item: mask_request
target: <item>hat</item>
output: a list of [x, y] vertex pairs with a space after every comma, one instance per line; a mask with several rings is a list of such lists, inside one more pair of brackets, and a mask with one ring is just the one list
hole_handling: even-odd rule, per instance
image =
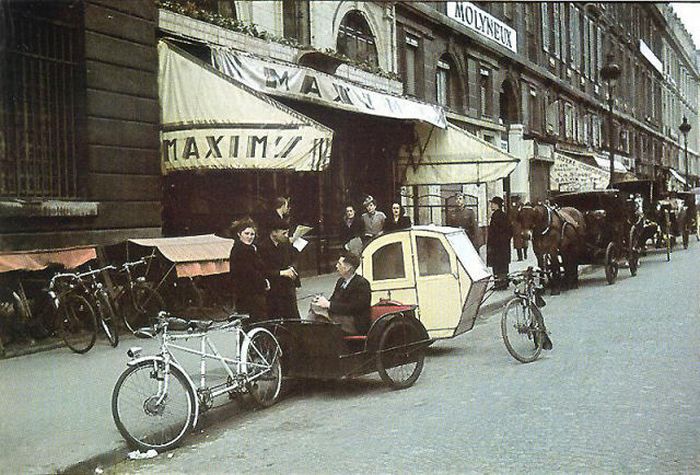
[[494, 203], [501, 207], [503, 206], [504, 202], [502, 198], [498, 196], [494, 196], [490, 201], [492, 203]]
[[367, 207], [368, 205], [372, 203], [376, 204], [375, 200], [374, 199], [371, 195], [369, 195], [364, 199], [363, 203], [363, 207]]

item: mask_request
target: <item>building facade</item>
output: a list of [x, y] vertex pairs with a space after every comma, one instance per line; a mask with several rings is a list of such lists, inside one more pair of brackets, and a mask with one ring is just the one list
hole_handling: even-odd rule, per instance
[[[219, 231], [235, 217], [258, 212], [277, 194], [291, 195], [297, 221], [314, 225], [319, 236], [332, 234], [346, 203], [359, 204], [365, 195], [375, 196], [383, 209], [398, 199], [408, 206], [414, 220], [443, 222], [444, 214], [433, 215], [460, 190], [474, 198], [482, 225], [487, 221], [486, 203], [491, 196], [506, 193], [528, 200], [545, 200], [550, 192], [599, 188], [607, 186], [610, 148], [614, 150], [616, 179], [635, 176], [664, 180], [668, 187], [682, 187], [676, 176], [697, 185], [700, 168], [698, 136], [698, 72], [696, 48], [669, 5], [645, 3], [432, 2], [179, 0], [135, 1], [88, 0], [77, 2], [0, 2], [1, 32], [0, 201], [0, 244], [6, 250], [107, 243], [130, 237]], [[326, 102], [293, 95], [272, 95], [276, 100], [335, 131], [329, 169], [323, 172], [295, 172], [264, 169], [178, 172], [162, 177], [160, 165], [157, 40], [166, 39], [205, 63], [212, 63], [212, 50], [225, 48], [276, 64], [295, 65], [301, 73], [316, 72], [307, 85], [312, 93], [314, 81], [329, 80], [338, 95]], [[395, 167], [401, 149], [415, 140], [414, 120], [353, 110], [344, 92], [353, 87], [364, 97], [398, 98], [413, 106], [443, 110], [448, 122], [521, 159], [509, 179], [485, 182], [466, 177], [462, 183], [406, 185]], [[613, 98], [613, 134], [609, 134], [608, 86], [600, 75], [610, 53], [622, 70]], [[678, 128], [685, 116], [689, 123], [687, 170], [684, 138]], [[265, 78], [282, 86], [283, 77]]]
[[[615, 179], [639, 177], [663, 180], [669, 188], [684, 186], [675, 177], [688, 177], [692, 184], [698, 184], [698, 70], [694, 43], [669, 5], [645, 3], [455, 2], [400, 2], [396, 4], [398, 65], [406, 93], [447, 107], [449, 119], [485, 139], [499, 141], [522, 161], [506, 185], [507, 190], [528, 200], [544, 200], [549, 193], [607, 187], [609, 179], [609, 151], [612, 146], [615, 158]], [[610, 54], [621, 70], [618, 87], [613, 90], [613, 135], [608, 133], [609, 110], [607, 100], [610, 89], [600, 74]], [[684, 139], [678, 128], [685, 116], [692, 127], [688, 135], [688, 171], [684, 159]]]

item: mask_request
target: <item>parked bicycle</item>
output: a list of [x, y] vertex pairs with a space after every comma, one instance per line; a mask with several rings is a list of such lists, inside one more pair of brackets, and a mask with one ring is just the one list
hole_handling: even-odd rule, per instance
[[123, 263], [117, 270], [121, 281], [116, 286], [116, 294], [114, 298], [126, 328], [134, 334], [138, 334], [137, 329], [155, 324], [158, 312], [165, 309], [165, 304], [161, 295], [142, 277], [133, 277], [133, 268], [147, 264], [146, 257], [136, 261]]
[[528, 363], [536, 360], [544, 349], [549, 351], [552, 347], [540, 308], [544, 307], [546, 303], [542, 297], [543, 288], [540, 282], [542, 271], [538, 268], [529, 267], [525, 270], [509, 274], [507, 279], [515, 285], [514, 292], [515, 297], [508, 302], [504, 308], [501, 321], [501, 333], [508, 352], [517, 360], [523, 363]]
[[[130, 348], [127, 354], [131, 358], [126, 369], [117, 380], [112, 397], [112, 413], [116, 426], [129, 445], [143, 451], [151, 449], [162, 451], [176, 447], [199, 420], [199, 414], [211, 408], [215, 397], [222, 395], [235, 396], [247, 393], [263, 408], [274, 404], [279, 397], [282, 379], [281, 359], [282, 353], [277, 340], [267, 329], [256, 327], [247, 332], [242, 327], [242, 315], [232, 315], [228, 321], [190, 320], [175, 317], [165, 312], [160, 312], [154, 327], [137, 331], [148, 337], [160, 336], [160, 350], [156, 355], [141, 357], [142, 347]], [[173, 354], [174, 350], [200, 356], [199, 387], [194, 381]], [[233, 333], [233, 357], [223, 357], [209, 337], [218, 333]], [[228, 376], [223, 383], [208, 386], [206, 378], [208, 359], [217, 360]], [[199, 339], [199, 349], [177, 344], [190, 339]]]
[[[116, 325], [117, 321], [114, 301], [102, 282], [96, 277], [104, 271], [115, 270], [115, 266], [109, 265], [101, 268], [77, 274], [76, 277], [83, 287], [86, 296], [95, 310], [97, 320], [104, 332], [111, 346], [116, 347], [119, 341], [119, 337]], [[89, 278], [86, 283], [85, 278]]]
[[48, 288], [48, 294], [57, 315], [57, 328], [64, 342], [73, 352], [81, 354], [90, 350], [96, 341], [97, 323], [94, 309], [86, 297], [75, 291], [79, 287], [76, 273], [58, 273], [51, 278]]

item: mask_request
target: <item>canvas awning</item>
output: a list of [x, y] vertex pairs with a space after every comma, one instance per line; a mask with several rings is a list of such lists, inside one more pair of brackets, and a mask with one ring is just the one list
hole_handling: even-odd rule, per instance
[[398, 165], [403, 184], [412, 185], [461, 184], [491, 182], [505, 177], [512, 173], [520, 159], [450, 123], [445, 130], [423, 124], [415, 124], [416, 141], [411, 147], [403, 147], [399, 155]]
[[[599, 168], [604, 170], [609, 171], [610, 167], [610, 160], [596, 155], [594, 155], [595, 161]], [[614, 164], [614, 172], [619, 173], [625, 173], [629, 170], [621, 163], [615, 159]]]
[[165, 41], [160, 41], [158, 46], [159, 62], [158, 86], [161, 106], [161, 138], [162, 170], [164, 174], [181, 170], [261, 169], [307, 171], [322, 171], [329, 165], [333, 134], [332, 130], [262, 94], [230, 78], [203, 62]]
[[4, 253], [0, 254], [0, 273], [20, 270], [35, 271], [42, 270], [52, 265], [61, 265], [66, 269], [72, 269], [96, 258], [96, 251], [94, 247], [87, 247], [83, 248], [77, 248], [23, 251]]
[[687, 183], [684, 177], [683, 177], [674, 169], [673, 168], [669, 168], [669, 170], [672, 176], [681, 183], [681, 184], [686, 185]]
[[337, 76], [299, 65], [259, 57], [224, 47], [211, 47], [211, 59], [215, 68], [232, 78], [258, 91], [275, 96], [311, 102], [324, 106], [364, 114], [399, 119], [418, 120], [444, 129], [447, 124], [444, 111], [442, 107], [405, 97], [380, 92], [342, 79]]
[[163, 238], [137, 239], [131, 239], [127, 242], [142, 246], [157, 249], [163, 257], [175, 265], [177, 276], [182, 277], [202, 276], [225, 273], [229, 271], [229, 260], [231, 249], [233, 245], [233, 240], [219, 237], [213, 234]]

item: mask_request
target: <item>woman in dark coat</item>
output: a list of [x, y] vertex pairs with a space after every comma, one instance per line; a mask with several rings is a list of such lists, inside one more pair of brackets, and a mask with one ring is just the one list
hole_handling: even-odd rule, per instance
[[364, 226], [361, 218], [357, 216], [356, 211], [353, 205], [347, 205], [345, 209], [345, 213], [340, 226], [340, 231], [339, 231], [341, 243], [344, 245], [353, 239], [362, 236], [364, 231]]
[[499, 197], [495, 197], [490, 201], [492, 213], [490, 223], [488, 229], [487, 254], [487, 265], [491, 267], [496, 280], [494, 290], [502, 290], [508, 288], [507, 274], [510, 261], [511, 247], [511, 239], [512, 233], [510, 223], [503, 209], [503, 200]]
[[392, 202], [392, 212], [389, 218], [385, 221], [384, 226], [384, 231], [386, 232], [395, 230], [404, 229], [410, 228], [412, 224], [410, 218], [404, 214], [404, 209], [402, 205], [397, 202]]
[[266, 292], [269, 288], [269, 282], [265, 279], [263, 263], [253, 242], [256, 235], [256, 226], [252, 219], [245, 218], [232, 224], [235, 241], [230, 254], [230, 272], [235, 298], [235, 304], [237, 313], [249, 314], [252, 321], [261, 321], [267, 318]]

